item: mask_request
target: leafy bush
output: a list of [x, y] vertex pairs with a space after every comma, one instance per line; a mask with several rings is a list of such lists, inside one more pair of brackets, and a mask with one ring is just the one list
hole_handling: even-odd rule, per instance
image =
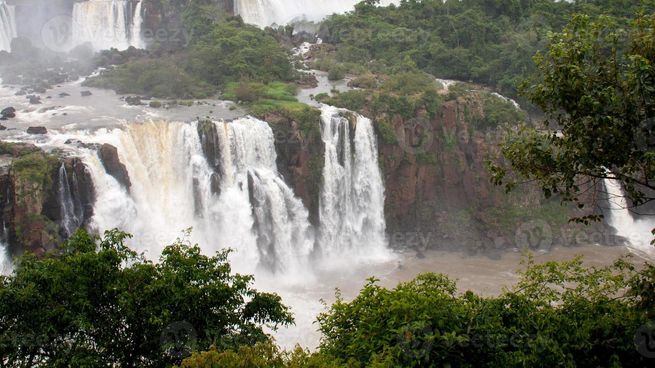
[[342, 66], [336, 65], [332, 67], [331, 67], [328, 72], [328, 80], [332, 81], [336, 81], [341, 80], [345, 78], [345, 70]]
[[12, 366], [123, 366], [162, 367], [178, 363], [193, 350], [207, 350], [212, 345], [224, 349], [237, 348], [242, 345], [251, 345], [269, 340], [261, 326], [275, 327], [292, 323], [291, 315], [277, 295], [258, 292], [251, 288], [253, 277], [232, 274], [225, 251], [210, 257], [201, 255], [199, 247], [180, 240], [165, 249], [158, 263], [146, 261], [124, 246], [128, 235], [114, 230], [106, 233], [103, 240], [78, 231], [57, 254], [49, 254], [41, 259], [29, 254], [19, 260], [13, 275], [0, 278], [0, 353], [3, 362]]
[[177, 97], [182, 98], [206, 98], [215, 93], [216, 89], [200, 79], [191, 75], [177, 64], [175, 60], [161, 59], [140, 59], [102, 72], [99, 76], [88, 79], [84, 82], [84, 86], [113, 89], [122, 94], [134, 94], [149, 95], [159, 98]]
[[[425, 274], [392, 290], [381, 288], [373, 278], [351, 303], [340, 298], [318, 319], [323, 338], [319, 353], [342, 363], [346, 366], [417, 367], [429, 366], [484, 367], [622, 366], [629, 367], [646, 366], [648, 360], [638, 352], [633, 341], [636, 331], [647, 322], [652, 305], [653, 289], [640, 287], [643, 295], [626, 290], [629, 285], [653, 285], [653, 266], [637, 273], [625, 260], [604, 268], [585, 268], [580, 258], [565, 263], [550, 262], [540, 265], [530, 264], [515, 289], [495, 298], [484, 298], [469, 292], [458, 296], [455, 283], [443, 275]], [[649, 300], [648, 305], [642, 305], [641, 300]]]
[[[127, 61], [126, 63], [105, 71], [101, 75], [87, 80], [84, 85], [96, 87], [113, 89], [120, 93], [144, 94], [160, 98], [205, 98], [211, 96], [231, 82], [246, 80], [254, 82], [268, 83], [276, 81], [291, 81], [296, 77], [295, 72], [289, 60], [287, 51], [270, 35], [256, 27], [244, 24], [240, 18], [230, 18], [225, 20], [211, 23], [210, 31], [204, 33], [196, 38], [190, 47], [162, 58], [143, 58]], [[200, 28], [208, 26], [204, 23], [195, 25]]]

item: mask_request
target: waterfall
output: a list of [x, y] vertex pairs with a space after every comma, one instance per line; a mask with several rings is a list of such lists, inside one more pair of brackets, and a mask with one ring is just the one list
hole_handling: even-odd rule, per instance
[[71, 189], [71, 182], [75, 188], [77, 179], [74, 172], [70, 180], [65, 166], [63, 163], [58, 171], [58, 184], [60, 211], [60, 225], [63, 232], [63, 236], [68, 237], [74, 233], [82, 224], [83, 215], [82, 206], [78, 198], [73, 196]]
[[[90, 151], [83, 157], [93, 179], [97, 195], [91, 227], [99, 232], [116, 227], [135, 235], [133, 247], [155, 260], [161, 253], [163, 245], [169, 244], [181, 235], [182, 230], [193, 227], [192, 240], [200, 244], [206, 254], [212, 254], [221, 248], [235, 249], [233, 264], [241, 272], [270, 271], [278, 275], [301, 276], [306, 273], [314, 241], [307, 210], [277, 172], [273, 132], [266, 122], [248, 117], [229, 122], [177, 123], [151, 122], [129, 125], [121, 129], [101, 130], [89, 138], [97, 143], [108, 143], [117, 147], [120, 160], [127, 167], [132, 185], [129, 191], [120, 185], [116, 179], [106, 173], [96, 152]], [[213, 152], [215, 157], [206, 157], [200, 132], [210, 128], [218, 146]], [[209, 163], [217, 163], [218, 170]]]
[[[275, 24], [282, 25], [289, 23], [295, 20], [319, 21], [325, 17], [334, 13], [343, 13], [354, 9], [354, 6], [362, 0], [235, 0], [235, 13], [243, 18], [245, 22], [264, 27]], [[400, 2], [395, 0], [382, 0], [379, 4], [384, 6]]]
[[649, 218], [635, 218], [631, 212], [626, 198], [620, 183], [618, 180], [610, 179], [604, 179], [604, 185], [608, 196], [609, 208], [608, 224], [616, 231], [616, 234], [626, 239], [634, 250], [651, 255], [655, 255], [655, 248], [650, 243], [653, 238], [651, 232], [655, 227], [655, 219]]
[[7, 5], [5, 1], [0, 1], [0, 51], [11, 51], [11, 42], [17, 35], [15, 19], [15, 7]]
[[137, 3], [134, 9], [134, 15], [132, 21], [130, 36], [130, 45], [141, 49], [147, 48], [143, 40], [141, 35], [143, 22], [143, 10], [142, 8], [143, 0]]
[[3, 240], [0, 244], [0, 276], [4, 276], [8, 275], [12, 272], [13, 268], [13, 264], [10, 256], [8, 250], [8, 246]]
[[89, 42], [97, 50], [114, 48], [124, 50], [131, 46], [142, 47], [141, 33], [142, 15], [141, 0], [133, 8], [134, 2], [130, 0], [91, 0], [82, 2], [76, 2], [73, 9], [72, 33], [73, 47]]
[[[319, 243], [323, 254], [331, 258], [347, 255], [366, 259], [387, 258], [384, 211], [384, 187], [378, 161], [377, 143], [373, 125], [369, 119], [345, 110], [322, 105], [322, 135], [325, 146], [325, 161], [322, 190], [319, 209], [320, 221]], [[350, 115], [354, 121], [350, 121], [346, 115]]]

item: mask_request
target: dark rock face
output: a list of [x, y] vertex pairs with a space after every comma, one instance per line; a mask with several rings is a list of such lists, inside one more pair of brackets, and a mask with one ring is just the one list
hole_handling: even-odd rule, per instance
[[[46, 153], [31, 144], [13, 144], [0, 142], [0, 220], [4, 225], [2, 237], [7, 240], [13, 256], [29, 251], [38, 255], [55, 249], [75, 229], [85, 226], [92, 215], [93, 203], [96, 197], [90, 175], [80, 160], [76, 158], [60, 158]], [[76, 217], [77, 221], [68, 223], [75, 224], [66, 233], [62, 231], [66, 215]], [[66, 213], [61, 201], [63, 191], [67, 192], [72, 204]], [[69, 173], [66, 180], [61, 180], [62, 167]]]
[[48, 133], [47, 128], [43, 127], [28, 127], [27, 132], [29, 134], [39, 135], [43, 135]]
[[278, 170], [285, 180], [294, 190], [297, 196], [301, 198], [309, 212], [310, 222], [314, 225], [318, 225], [318, 217], [320, 190], [322, 183], [322, 173], [324, 162], [324, 145], [320, 135], [320, 118], [318, 114], [312, 129], [301, 129], [299, 123], [285, 116], [273, 113], [262, 117], [272, 128], [274, 135]]
[[116, 147], [108, 144], [103, 144], [98, 150], [99, 157], [107, 173], [112, 176], [124, 187], [129, 190], [131, 183], [127, 169], [124, 164], [120, 161]]
[[220, 195], [220, 186], [221, 180], [225, 175], [225, 169], [221, 166], [220, 144], [217, 131], [216, 130], [216, 125], [210, 121], [200, 121], [198, 124], [198, 131], [204, 155], [209, 165], [213, 170], [214, 172], [211, 177], [211, 187], [212, 193]]
[[[379, 153], [386, 189], [385, 214], [391, 242], [400, 247], [408, 246], [408, 234], [424, 237], [428, 246], [478, 252], [492, 252], [513, 247], [523, 247], [521, 235], [522, 227], [545, 223], [552, 233], [552, 244], [575, 245], [572, 239], [565, 239], [564, 231], [599, 231], [609, 235], [609, 231], [602, 223], [592, 230], [584, 230], [584, 226], [566, 223], [569, 218], [584, 215], [573, 208], [559, 205], [557, 200], [545, 200], [537, 187], [526, 186], [509, 195], [501, 188], [493, 185], [485, 165], [486, 160], [500, 155], [499, 144], [502, 138], [498, 132], [477, 130], [472, 122], [476, 117], [480, 119], [484, 115], [480, 102], [473, 98], [458, 98], [444, 103], [439, 113], [431, 120], [425, 112], [420, 112], [415, 119], [407, 121], [398, 116], [384, 118], [389, 121], [396, 134], [397, 143], [386, 143], [379, 138]], [[429, 137], [422, 140], [416, 137]]]

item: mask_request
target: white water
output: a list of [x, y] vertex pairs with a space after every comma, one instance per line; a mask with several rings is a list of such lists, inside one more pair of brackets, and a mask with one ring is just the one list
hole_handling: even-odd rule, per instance
[[252, 273], [271, 272], [283, 278], [288, 276], [292, 282], [297, 277], [305, 281], [315, 238], [308, 220], [308, 212], [277, 172], [273, 132], [266, 122], [247, 117], [227, 123], [214, 122], [220, 148], [217, 157], [220, 167], [220, 189], [218, 193], [212, 193], [212, 176], [217, 174], [209, 165], [202, 148], [197, 123], [148, 122], [141, 124], [131, 124], [119, 129], [102, 129], [90, 135], [75, 136], [87, 142], [108, 143], [117, 147], [120, 160], [127, 168], [132, 184], [128, 191], [106, 172], [95, 151], [86, 151], [83, 158], [92, 175], [97, 194], [91, 226], [99, 232], [117, 227], [135, 236], [131, 245], [151, 259], [158, 259], [164, 246], [178, 238], [183, 230], [193, 227], [192, 240], [198, 243], [206, 254], [212, 254], [220, 249], [231, 248], [235, 251], [233, 262], [237, 271]]
[[[387, 259], [387, 241], [385, 233], [386, 227], [384, 216], [384, 187], [379, 167], [376, 136], [370, 120], [342, 109], [322, 105], [322, 135], [325, 146], [325, 163], [323, 175], [323, 185], [320, 201], [320, 238], [319, 242], [323, 255], [333, 259], [337, 259], [345, 255], [367, 260]], [[350, 128], [350, 121], [341, 115], [345, 113], [352, 114], [355, 120], [354, 130]]]
[[655, 256], [655, 246], [649, 244], [653, 238], [651, 231], [655, 228], [655, 221], [652, 217], [648, 218], [635, 218], [631, 212], [620, 183], [619, 181], [611, 179], [604, 179], [604, 185], [608, 196], [609, 208], [608, 224], [613, 227], [618, 235], [626, 239], [629, 243], [630, 248], [642, 254]]
[[0, 51], [10, 51], [11, 47], [11, 40], [17, 36], [15, 18], [15, 7], [7, 5], [5, 1], [0, 1]]
[[63, 163], [59, 169], [58, 178], [59, 203], [61, 207], [61, 227], [66, 236], [70, 236], [82, 225], [81, 220], [83, 217], [81, 205], [78, 199], [73, 197], [69, 183], [72, 179], [73, 182], [77, 180], [74, 174], [71, 179]]
[[[296, 21], [319, 21], [329, 15], [336, 13], [342, 13], [353, 10], [355, 5], [362, 0], [235, 0], [235, 13], [241, 16], [245, 22], [259, 26], [264, 27], [276, 24], [281, 25], [287, 24]], [[382, 0], [380, 5], [385, 6], [399, 3], [399, 0]]]
[[131, 31], [130, 34], [131, 46], [142, 49], [147, 48], [141, 34], [143, 22], [143, 10], [142, 6], [143, 0], [137, 3], [134, 9], [134, 13], [132, 19]]
[[91, 0], [75, 3], [73, 10], [72, 31], [72, 45], [77, 46], [88, 42], [97, 50], [101, 50], [113, 48], [124, 50], [131, 46], [138, 47], [143, 47], [143, 42], [141, 38], [142, 10], [140, 1], [132, 8], [134, 2], [130, 0]]
[[3, 240], [0, 244], [0, 276], [5, 276], [11, 273], [13, 269], [13, 265], [11, 259], [9, 255], [8, 250], [6, 243]]

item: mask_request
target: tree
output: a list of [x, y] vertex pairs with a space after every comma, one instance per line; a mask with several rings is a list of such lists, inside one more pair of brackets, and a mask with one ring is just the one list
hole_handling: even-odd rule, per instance
[[339, 297], [326, 313], [319, 316], [319, 327], [323, 335], [319, 353], [346, 367], [550, 367], [558, 366], [579, 367], [621, 366], [626, 367], [647, 366], [648, 359], [635, 345], [634, 335], [647, 325], [653, 309], [653, 266], [637, 272], [629, 262], [621, 259], [611, 266], [587, 269], [580, 258], [565, 262], [549, 262], [539, 265], [530, 260], [516, 287], [496, 297], [486, 298], [471, 293], [457, 294], [455, 283], [443, 275], [424, 274], [391, 290], [379, 286], [376, 280], [371, 280], [354, 300], [347, 302]]
[[[577, 14], [562, 32], [551, 35], [547, 50], [534, 58], [540, 73], [539, 79], [526, 82], [522, 89], [532, 102], [541, 108], [546, 115], [543, 130], [528, 127], [510, 136], [502, 151], [514, 171], [524, 177], [537, 182], [547, 196], [558, 194], [566, 201], [576, 202], [581, 207], [585, 205], [581, 197], [589, 188], [593, 189], [605, 179], [615, 179], [620, 181], [633, 207], [655, 200], [655, 68], [655, 15], [640, 16], [627, 26], [610, 17], [601, 17], [596, 20]], [[495, 180], [500, 184], [506, 177], [507, 171], [498, 165], [492, 165]]]
[[128, 235], [115, 230], [107, 232], [102, 240], [81, 231], [74, 235], [57, 254], [49, 254], [41, 259], [28, 254], [19, 260], [13, 274], [0, 280], [0, 366], [30, 367], [34, 366], [57, 367], [83, 366], [94, 367], [162, 367], [178, 363], [192, 351], [209, 349], [210, 345], [220, 350], [269, 341], [262, 328], [265, 324], [273, 328], [291, 323], [291, 315], [277, 295], [258, 292], [251, 287], [252, 277], [233, 274], [227, 261], [228, 251], [220, 252], [212, 257], [202, 255], [198, 247], [180, 239], [165, 249], [158, 263], [148, 262], [124, 246]]

